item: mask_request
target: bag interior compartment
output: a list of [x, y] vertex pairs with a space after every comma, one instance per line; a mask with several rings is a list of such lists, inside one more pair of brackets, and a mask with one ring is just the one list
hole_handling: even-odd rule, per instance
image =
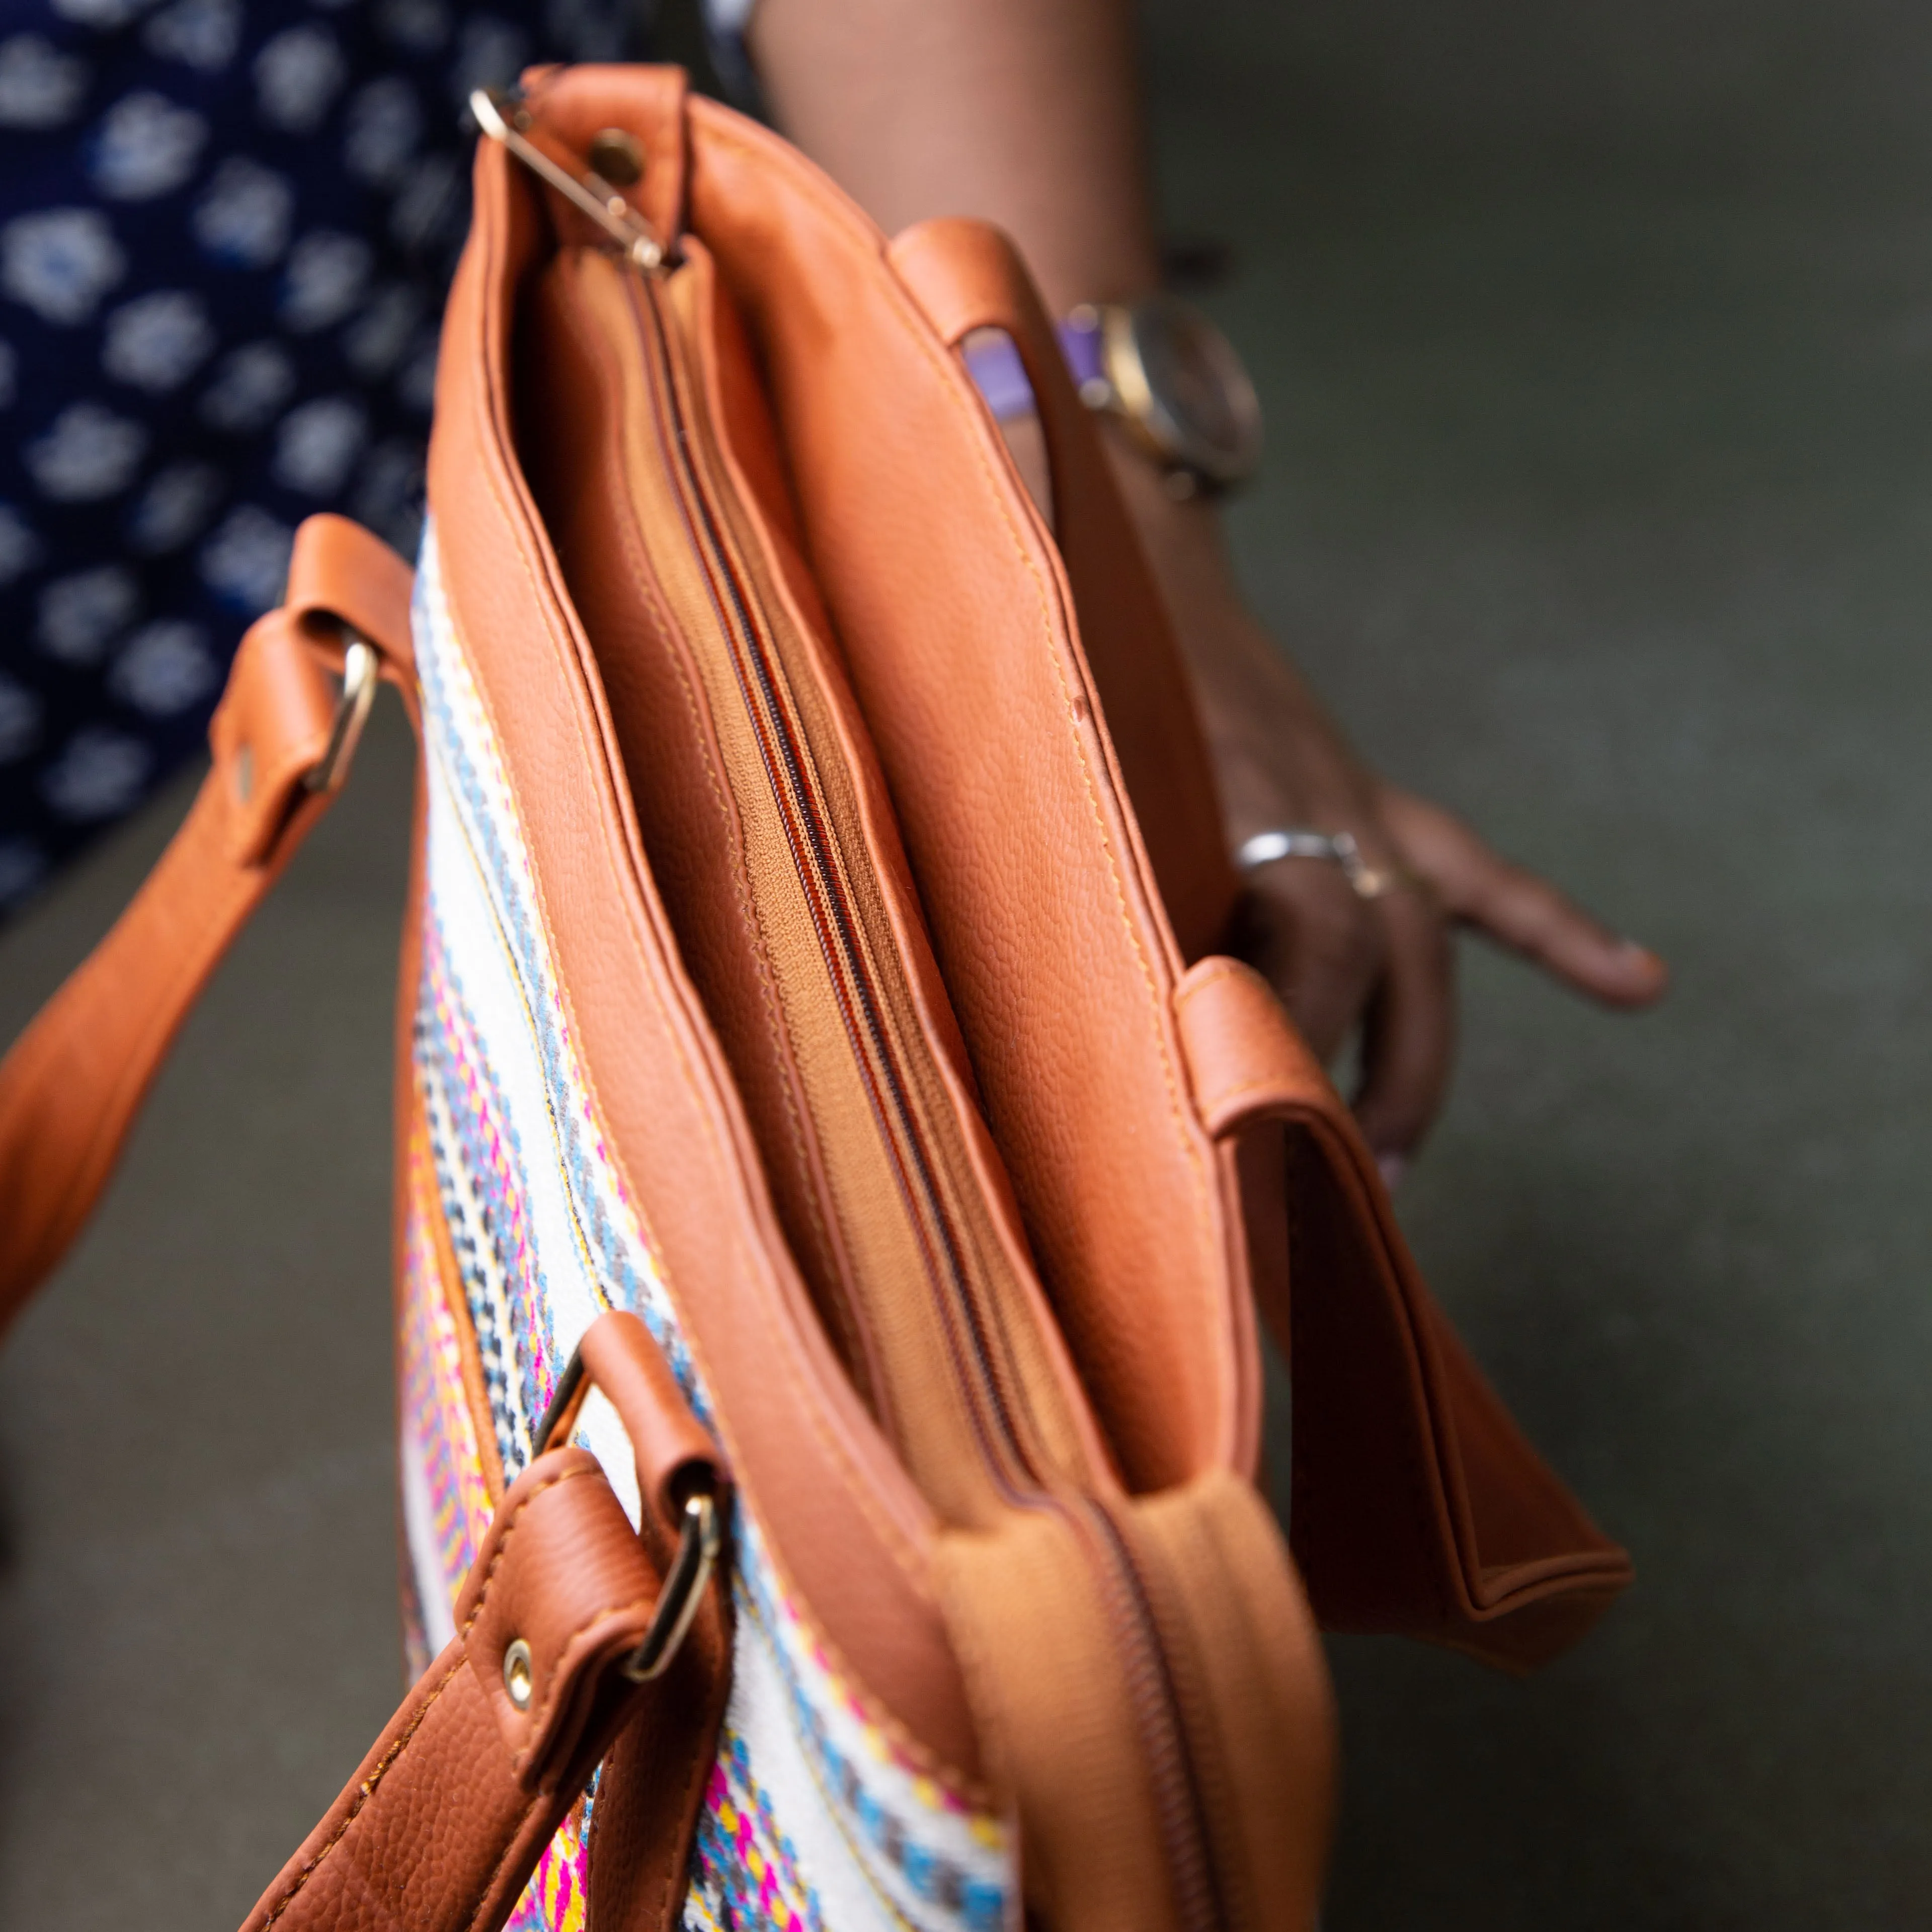
[[952, 1521], [976, 1520], [1000, 1493], [1104, 1468], [1107, 1462], [1034, 1276], [1003, 1168], [977, 1112], [964, 1049], [931, 951], [884, 786], [788, 523], [784, 472], [749, 350], [699, 244], [673, 274], [645, 278], [598, 248], [562, 248], [530, 277], [520, 311], [517, 350], [518, 437], [525, 466], [597, 662], [645, 851], [686, 963], [740, 1086], [788, 1241], [847, 1370], [932, 1501]]
[[1114, 731], [1136, 709], [1120, 699], [1165, 652], [1178, 694], [1142, 737], [1186, 735], [1192, 716], [1154, 586], [1084, 413], [1066, 424], [1089, 489], [1055, 452], [1056, 537], [1044, 528], [948, 334], [903, 272], [920, 230], [890, 241], [800, 158], [722, 108], [690, 100], [687, 230], [701, 236], [752, 340], [796, 492], [800, 538], [880, 766], [985, 1108], [1063, 1334], [1130, 1490], [1160, 1490], [1217, 1466], [1251, 1469], [1258, 1453], [1260, 1383], [1237, 1183], [1193, 1110], [1171, 999], [1184, 964], [1144, 838], [1206, 822], [1206, 858], [1225, 866], [1214, 813], [1130, 790]]

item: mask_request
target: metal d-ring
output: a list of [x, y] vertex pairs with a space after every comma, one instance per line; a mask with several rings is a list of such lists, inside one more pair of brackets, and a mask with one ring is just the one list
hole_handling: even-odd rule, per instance
[[716, 1497], [708, 1486], [695, 1490], [686, 1498], [678, 1552], [662, 1588], [652, 1623], [638, 1646], [620, 1667], [622, 1675], [634, 1682], [646, 1682], [661, 1675], [674, 1660], [698, 1612], [714, 1570], [722, 1541]]
[[322, 755], [304, 780], [311, 793], [336, 790], [346, 777], [375, 697], [379, 682], [380, 659], [375, 650], [357, 634], [349, 631], [344, 664], [342, 692]]
[[[646, 1682], [662, 1674], [674, 1660], [698, 1611], [716, 1566], [722, 1540], [718, 1501], [709, 1484], [700, 1478], [692, 1481], [684, 1499], [678, 1551], [660, 1591], [652, 1622], [636, 1649], [618, 1668], [632, 1682]], [[574, 1349], [532, 1439], [539, 1455], [550, 1446], [584, 1382], [586, 1370], [580, 1351]]]

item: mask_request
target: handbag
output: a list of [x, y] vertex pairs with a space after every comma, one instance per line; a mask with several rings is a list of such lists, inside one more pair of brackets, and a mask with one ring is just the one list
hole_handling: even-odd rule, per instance
[[[248, 1927], [996, 1928], [1311, 1928], [1334, 1799], [1334, 1716], [1316, 1629], [1402, 1631], [1521, 1670], [1573, 1643], [1630, 1580], [1630, 1564], [1528, 1447], [1427, 1295], [1348, 1112], [1261, 979], [1216, 950], [1237, 896], [1188, 683], [1096, 436], [1011, 244], [979, 223], [928, 221], [890, 241], [794, 149], [658, 68], [537, 70], [515, 96], [479, 96], [473, 220], [442, 331], [423, 546], [414, 571], [353, 524], [320, 515], [298, 532], [284, 603], [248, 632], [210, 730], [211, 767], [186, 820], [127, 912], [0, 1064], [0, 1318], [18, 1310], [82, 1225], [167, 1047], [213, 968], [341, 784], [378, 683], [397, 689], [422, 741], [400, 995], [395, 1181], [406, 1621], [416, 1683], [333, 1808], [263, 1894]], [[1013, 340], [1036, 396], [1052, 470], [1051, 524], [1032, 502], [962, 364], [962, 343], [988, 328]], [[1291, 1365], [1288, 1543], [1261, 1496], [1258, 1306]]]

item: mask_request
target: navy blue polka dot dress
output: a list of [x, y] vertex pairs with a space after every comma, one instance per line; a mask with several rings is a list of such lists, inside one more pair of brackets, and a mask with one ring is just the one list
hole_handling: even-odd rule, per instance
[[466, 227], [469, 145], [462, 105], [474, 86], [506, 82], [531, 60], [634, 58], [626, 35], [638, 10], [616, 0], [560, 0], [487, 9], [455, 0], [0, 0], [0, 910], [18, 904], [51, 870], [196, 749], [241, 631], [278, 597], [294, 525], [316, 509], [340, 509], [409, 554], [416, 539], [440, 302]]

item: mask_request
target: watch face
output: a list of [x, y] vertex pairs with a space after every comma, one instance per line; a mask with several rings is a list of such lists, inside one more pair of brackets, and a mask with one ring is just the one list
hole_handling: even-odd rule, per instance
[[1228, 341], [1198, 309], [1176, 298], [1162, 294], [1106, 314], [1105, 341], [1108, 376], [1126, 419], [1158, 458], [1216, 484], [1233, 484], [1251, 475], [1259, 461], [1262, 424], [1258, 404], [1246, 371]]

